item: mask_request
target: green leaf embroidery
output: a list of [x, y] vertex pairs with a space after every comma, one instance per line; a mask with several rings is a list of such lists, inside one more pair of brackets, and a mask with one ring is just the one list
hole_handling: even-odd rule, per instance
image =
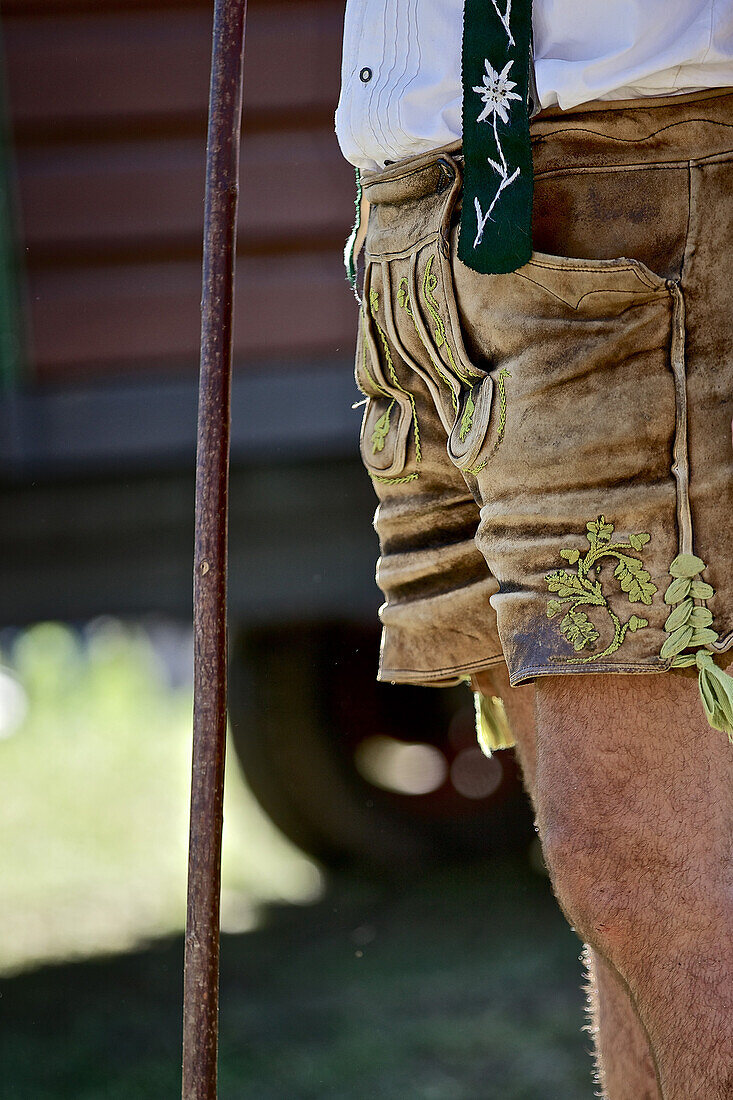
[[599, 542], [609, 542], [614, 530], [614, 525], [606, 521], [604, 516], [599, 516], [597, 520], [588, 522], [586, 526], [588, 541], [593, 545]]
[[563, 570], [559, 570], [546, 575], [546, 581], [550, 592], [555, 592], [563, 599], [576, 595], [581, 596], [586, 595], [586, 590], [580, 578], [576, 575]]
[[634, 632], [644, 627], [648, 626], [648, 620], [644, 618], [632, 615], [628, 623], [629, 631]]
[[627, 593], [630, 602], [641, 602], [650, 605], [653, 597], [657, 590], [655, 585], [651, 581], [650, 574], [644, 569], [640, 560], [623, 555], [619, 555], [618, 563], [614, 572], [619, 581], [622, 590]]
[[580, 557], [580, 552], [575, 549], [562, 549], [560, 552], [560, 556], [569, 562], [571, 565], [576, 563]]
[[694, 629], [691, 626], [683, 625], [671, 633], [665, 641], [661, 649], [660, 654], [661, 658], [666, 658], [675, 656], [683, 651], [690, 643], [694, 633]]
[[679, 668], [690, 667], [696, 664], [696, 656], [693, 654], [682, 654], [675, 657], [671, 662], [671, 667], [678, 667]]
[[664, 627], [665, 631], [671, 632], [681, 626], [686, 624], [692, 613], [694, 606], [692, 599], [684, 599], [684, 600], [673, 609], [666, 621]]
[[459, 434], [460, 441], [464, 442], [471, 429], [473, 421], [473, 415], [475, 411], [475, 406], [472, 395], [472, 391], [469, 392], [463, 414]]
[[[668, 569], [673, 579], [668, 587], [664, 598], [666, 603], [675, 607], [664, 624], [668, 636], [660, 651], [662, 659], [671, 658], [671, 667], [678, 668], [690, 667], [696, 663], [700, 668], [700, 690], [703, 691], [703, 664], [709, 673], [705, 682], [708, 686], [716, 677], [720, 679], [724, 674], [714, 666], [712, 656], [699, 647], [708, 647], [719, 640], [719, 633], [712, 628], [713, 614], [708, 608], [699, 604], [695, 605], [694, 600], [707, 600], [715, 595], [712, 585], [699, 579], [699, 575], [706, 567], [703, 560], [692, 554], [679, 554]], [[698, 655], [682, 651], [698, 647]]]
[[718, 640], [719, 636], [715, 630], [702, 628], [704, 629], [695, 630], [689, 644], [692, 646], [705, 646]]
[[400, 281], [398, 288], [397, 297], [399, 303], [411, 319], [413, 317], [410, 299], [407, 279], [404, 276]]
[[692, 583], [689, 578], [677, 578], [671, 582], [664, 596], [664, 601], [669, 605], [673, 605], [687, 598], [691, 591]]
[[691, 613], [688, 621], [690, 625], [697, 629], [706, 628], [710, 626], [713, 620], [712, 612], [708, 608], [702, 607], [695, 607]]
[[375, 424], [372, 432], [371, 439], [373, 453], [381, 452], [384, 448], [386, 439], [390, 428], [390, 414], [392, 403], [388, 408], [378, 419]]
[[560, 630], [573, 645], [576, 652], [581, 650], [587, 646], [591, 646], [599, 639], [599, 633], [592, 622], [588, 618], [586, 613], [571, 610], [564, 617], [560, 624]]
[[669, 572], [672, 577], [679, 578], [692, 578], [705, 569], [705, 563], [698, 557], [692, 554], [679, 554], [670, 565]]
[[631, 603], [651, 604], [657, 589], [643, 563], [633, 552], [639, 553], [652, 537], [646, 533], [635, 533], [628, 538], [628, 542], [613, 542], [614, 524], [602, 515], [586, 524], [586, 537], [590, 545], [584, 557], [577, 548], [563, 548], [559, 555], [571, 566], [576, 565], [578, 570], [560, 569], [548, 573], [545, 578], [548, 590], [557, 597], [548, 601], [547, 618], [553, 618], [565, 607], [567, 612], [560, 623], [560, 631], [576, 652], [593, 647], [600, 637], [600, 631], [581, 606], [602, 608], [613, 626], [613, 638], [605, 648], [584, 657], [554, 658], [567, 661], [596, 661], [613, 653], [620, 647], [628, 631], [633, 633], [648, 626], [648, 620], [634, 614], [623, 624], [609, 604], [599, 579], [603, 564], [610, 559], [615, 562], [614, 575]]

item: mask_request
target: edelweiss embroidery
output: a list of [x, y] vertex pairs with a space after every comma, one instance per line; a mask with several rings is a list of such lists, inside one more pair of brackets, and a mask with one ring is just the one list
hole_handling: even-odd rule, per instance
[[484, 108], [477, 118], [477, 122], [486, 122], [491, 118], [496, 146], [499, 158], [498, 162], [490, 157], [486, 159], [499, 177], [499, 184], [493, 199], [484, 214], [477, 196], [474, 200], [478, 226], [474, 247], [478, 246], [481, 242], [486, 224], [489, 220], [501, 194], [520, 174], [519, 166], [510, 174], [497, 129], [497, 115], [506, 124], [509, 120], [510, 102], [516, 100], [521, 101], [521, 96], [513, 90], [517, 83], [507, 78], [515, 61], [510, 60], [499, 73], [485, 60], [485, 72], [482, 85], [474, 86], [473, 90], [478, 93], [484, 104]]
[[602, 516], [586, 525], [590, 548], [584, 557], [575, 549], [562, 549], [559, 555], [571, 565], [577, 565], [577, 573], [566, 569], [550, 572], [545, 578], [549, 591], [558, 597], [548, 601], [547, 616], [552, 619], [565, 609], [565, 614], [559, 624], [561, 632], [577, 653], [585, 649], [593, 649], [600, 638], [600, 630], [581, 607], [602, 607], [612, 624], [614, 633], [611, 642], [602, 650], [585, 657], [556, 658], [557, 660], [588, 663], [599, 660], [616, 651], [622, 644], [628, 631], [634, 632], [648, 626], [648, 620], [634, 614], [623, 624], [609, 605], [598, 577], [604, 559], [616, 560], [614, 575], [631, 603], [650, 604], [657, 590], [641, 559], [636, 556], [651, 539], [648, 533], [631, 534], [626, 542], [611, 542], [615, 526]]

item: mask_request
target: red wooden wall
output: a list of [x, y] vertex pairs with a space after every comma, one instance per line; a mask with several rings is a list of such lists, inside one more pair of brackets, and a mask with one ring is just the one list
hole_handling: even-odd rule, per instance
[[[50, 383], [144, 371], [195, 371], [197, 364], [204, 148], [212, 7], [211, 3], [123, 0], [4, 0], [2, 20], [28, 294], [31, 368], [37, 380]], [[295, 363], [351, 355], [356, 308], [343, 278], [341, 251], [353, 215], [353, 173], [341, 158], [333, 132], [333, 115], [338, 93], [343, 0], [250, 0], [247, 37], [236, 342], [236, 359], [241, 368], [273, 360]]]

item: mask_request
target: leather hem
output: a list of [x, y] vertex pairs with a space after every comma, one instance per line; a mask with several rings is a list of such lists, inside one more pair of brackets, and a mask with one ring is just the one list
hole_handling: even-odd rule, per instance
[[444, 687], [453, 686], [461, 682], [471, 674], [506, 662], [504, 656], [501, 652], [494, 656], [482, 658], [472, 662], [460, 665], [427, 670], [379, 668], [377, 678], [378, 682], [386, 682], [396, 684], [413, 684], [423, 686], [439, 686]]

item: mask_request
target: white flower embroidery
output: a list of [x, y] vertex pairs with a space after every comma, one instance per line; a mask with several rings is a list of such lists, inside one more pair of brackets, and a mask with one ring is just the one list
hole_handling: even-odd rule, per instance
[[515, 41], [510, 29], [511, 5], [513, 0], [506, 0], [506, 9], [504, 14], [501, 13], [498, 5], [497, 0], [492, 0], [493, 5], [503, 25], [508, 37], [508, 42], [509, 46], [515, 45]]
[[[499, 160], [486, 159], [500, 178], [498, 189], [487, 211], [483, 213], [478, 197], [473, 200], [477, 216], [478, 228], [474, 244], [476, 248], [481, 242], [487, 221], [491, 220], [491, 216], [502, 191], [512, 183], [520, 174], [519, 166], [510, 174], [502, 148], [497, 128], [497, 115], [506, 124], [509, 120], [509, 113], [512, 101], [521, 100], [521, 96], [513, 90], [517, 83], [509, 79], [509, 73], [514, 62], [510, 60], [499, 74], [485, 58], [485, 72], [482, 84], [472, 88], [480, 97], [485, 106], [477, 118], [477, 122], [486, 122], [491, 118]], [[506, 11], [509, 13], [511, 5], [510, 0]]]
[[521, 96], [513, 90], [517, 83], [507, 78], [513, 63], [511, 59], [500, 73], [493, 69], [488, 60], [484, 60], [486, 72], [483, 76], [483, 85], [473, 87], [473, 90], [479, 94], [485, 105], [477, 120], [479, 122], [486, 121], [490, 115], [498, 113], [503, 122], [507, 123], [509, 119], [508, 109], [512, 100], [521, 100]]

